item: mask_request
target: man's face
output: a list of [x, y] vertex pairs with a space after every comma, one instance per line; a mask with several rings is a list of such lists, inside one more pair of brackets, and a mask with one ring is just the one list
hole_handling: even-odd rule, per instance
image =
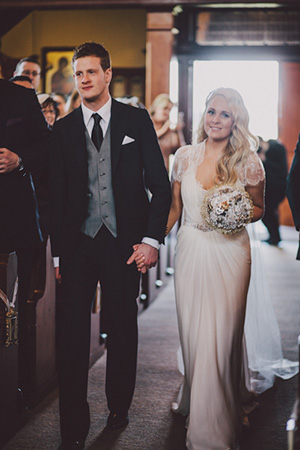
[[112, 75], [111, 69], [108, 69], [104, 72], [101, 66], [99, 57], [93, 56], [86, 56], [76, 60], [74, 64], [74, 77], [76, 86], [84, 104], [88, 107], [93, 103], [100, 107], [106, 103], [109, 97], [109, 92], [108, 90]]
[[21, 63], [20, 68], [19, 66], [17, 73], [16, 71], [14, 75], [23, 75], [27, 76], [31, 79], [32, 85], [35, 90], [37, 90], [39, 85], [40, 79], [40, 70], [41, 72], [40, 66], [36, 63], [30, 62], [24, 61], [26, 62]]

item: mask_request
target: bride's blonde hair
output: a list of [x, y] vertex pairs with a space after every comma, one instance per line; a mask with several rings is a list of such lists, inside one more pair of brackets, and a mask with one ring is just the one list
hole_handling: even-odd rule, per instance
[[198, 127], [197, 136], [197, 143], [201, 142], [208, 137], [204, 129], [204, 122], [206, 112], [212, 99], [218, 95], [223, 97], [227, 100], [233, 123], [230, 137], [227, 144], [217, 162], [216, 170], [218, 179], [225, 183], [235, 183], [238, 177], [237, 167], [241, 167], [247, 160], [250, 151], [255, 151], [258, 147], [258, 139], [250, 132], [248, 127], [249, 121], [249, 115], [241, 96], [235, 89], [222, 87], [214, 90], [207, 97], [205, 105], [205, 110]]

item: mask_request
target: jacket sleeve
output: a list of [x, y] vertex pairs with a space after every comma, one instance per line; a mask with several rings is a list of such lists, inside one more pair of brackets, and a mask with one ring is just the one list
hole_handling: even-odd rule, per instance
[[41, 108], [34, 91], [30, 89], [26, 89], [24, 93], [26, 95], [25, 99], [26, 105], [26, 125], [28, 134], [28, 138], [17, 152], [22, 159], [25, 169], [29, 171], [33, 171], [40, 168], [47, 167], [49, 162], [49, 156], [51, 132], [47, 125], [46, 121], [41, 110]]
[[170, 183], [167, 171], [165, 167], [162, 155], [152, 120], [146, 110], [142, 110], [140, 117], [142, 122], [140, 128], [140, 142], [142, 150], [144, 171], [145, 184], [151, 193], [150, 207], [148, 213], [148, 218], [147, 227], [145, 233], [145, 237], [150, 237], [156, 239], [161, 243], [164, 241], [165, 231], [167, 221], [171, 202], [171, 192]]
[[292, 213], [295, 226], [298, 231], [300, 230], [300, 134], [299, 137], [291, 167], [287, 179], [287, 196]]
[[50, 232], [52, 256], [56, 257], [61, 255], [61, 241], [62, 227], [65, 208], [66, 197], [66, 183], [64, 169], [62, 146], [62, 139], [61, 139], [58, 127], [54, 127], [51, 140], [50, 155]]

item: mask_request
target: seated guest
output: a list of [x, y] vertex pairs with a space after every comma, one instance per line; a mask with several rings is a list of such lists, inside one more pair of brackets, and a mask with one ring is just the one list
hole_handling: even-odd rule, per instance
[[29, 77], [31, 81], [33, 87], [37, 92], [40, 81], [41, 68], [39, 64], [35, 59], [31, 58], [24, 58], [19, 61], [14, 72], [14, 76], [19, 75], [24, 75]]
[[[173, 106], [173, 103], [168, 95], [163, 93], [157, 96], [154, 100], [149, 110], [158, 139], [161, 150], [163, 155], [166, 168], [169, 172], [169, 159], [170, 155], [175, 153], [177, 149], [185, 144], [185, 140], [182, 131], [183, 126], [182, 119], [178, 121], [178, 124], [174, 127], [171, 126], [170, 117], [170, 113]], [[182, 118], [180, 114], [179, 119]]]
[[31, 79], [27, 76], [19, 75], [15, 75], [17, 76], [11, 77], [9, 81], [13, 82], [18, 85], [22, 86], [26, 88], [32, 89], [33, 87], [31, 81]]
[[42, 111], [48, 124], [50, 128], [52, 128], [59, 115], [59, 109], [57, 103], [54, 98], [50, 96], [51, 95], [44, 93], [42, 93], [37, 95], [37, 97], [42, 109]]
[[52, 93], [52, 97], [55, 101], [57, 105], [58, 110], [58, 114], [57, 119], [60, 119], [66, 115], [66, 100], [64, 95], [60, 93]]
[[79, 107], [81, 103], [81, 99], [78, 91], [76, 90], [75, 88], [69, 97], [66, 104], [66, 108], [67, 114], [68, 114]]

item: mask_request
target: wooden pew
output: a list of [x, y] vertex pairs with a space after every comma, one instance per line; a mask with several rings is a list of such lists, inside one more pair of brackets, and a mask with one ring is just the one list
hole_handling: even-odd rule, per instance
[[[26, 421], [26, 415], [23, 410], [21, 393], [18, 388], [18, 354], [19, 348], [17, 343], [6, 343], [7, 338], [6, 329], [6, 317], [7, 309], [3, 301], [0, 299], [0, 392], [0, 447], [18, 431], [23, 426]], [[15, 252], [10, 254], [0, 254], [0, 288], [3, 293], [7, 295], [10, 301], [12, 300], [13, 291], [17, 276], [17, 260]], [[18, 299], [16, 302], [16, 311], [18, 308]]]
[[[300, 450], [300, 377], [298, 373], [298, 386], [296, 399], [293, 408], [291, 415], [288, 421], [286, 426], [287, 434], [287, 445], [288, 443], [287, 450]], [[300, 363], [300, 334], [298, 337], [299, 361]]]
[[142, 275], [141, 280], [141, 286], [139, 300], [140, 309], [144, 309], [148, 307], [151, 302], [157, 297], [160, 288], [168, 283], [170, 275], [173, 275], [174, 271], [174, 257], [177, 229], [176, 224], [165, 241], [165, 245], [161, 245], [159, 251], [159, 260], [157, 266], [151, 269], [145, 274]]

